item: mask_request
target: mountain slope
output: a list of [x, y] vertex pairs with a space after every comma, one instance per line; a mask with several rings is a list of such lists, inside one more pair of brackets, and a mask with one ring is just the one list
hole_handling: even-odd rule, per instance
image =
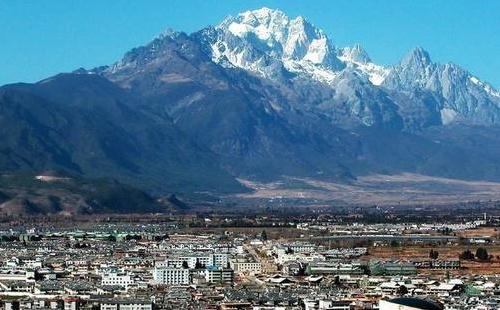
[[431, 61], [429, 54], [421, 48], [416, 48], [404, 57], [398, 65], [393, 67], [383, 82], [382, 86], [399, 91], [404, 90], [409, 91], [422, 90], [431, 92], [440, 98], [439, 105], [442, 123], [445, 125], [456, 122], [486, 125], [498, 125], [500, 114], [500, 93], [487, 84], [482, 82], [464, 69], [452, 63], [444, 64], [437, 64]]
[[84, 179], [77, 176], [46, 171], [40, 174], [30, 173], [8, 173], [0, 175], [0, 188], [3, 194], [0, 204], [0, 214], [7, 215], [72, 215], [106, 213], [139, 213], [164, 212], [167, 206], [159, 203], [146, 193], [135, 188], [111, 180], [101, 179]]
[[[495, 162], [491, 161], [486, 165], [473, 160], [474, 150], [460, 144], [443, 143], [426, 134], [428, 128], [441, 127], [451, 124], [443, 119], [443, 113], [447, 113], [443, 91], [419, 85], [397, 86], [392, 82], [397, 74], [408, 80], [413, 76], [417, 81], [428, 79], [441, 65], [433, 64], [425, 51], [418, 49], [403, 60], [399, 66], [387, 68], [374, 64], [359, 44], [351, 48], [337, 49], [322, 31], [301, 17], [291, 19], [281, 11], [264, 8], [226, 18], [220, 25], [203, 29], [190, 35], [171, 31], [164, 33], [147, 45], [131, 50], [117, 64], [92, 71], [147, 100], [144, 109], [156, 113], [168, 113], [179, 128], [195, 140], [215, 153], [228, 171], [239, 177], [272, 179], [287, 175], [294, 175], [347, 180], [362, 174], [406, 171], [466, 178], [496, 177], [487, 171]], [[476, 124], [474, 115], [459, 111], [462, 124]], [[453, 160], [454, 154], [460, 154], [473, 168], [464, 170], [458, 169], [461, 160]], [[450, 81], [448, 88], [461, 87], [457, 81]], [[409, 72], [406, 76], [397, 72]]]
[[[279, 108], [272, 103], [281, 100], [282, 96], [275, 92], [273, 87], [264, 81], [238, 69], [226, 69], [212, 62], [197, 39], [197, 35], [188, 36], [179, 32], [162, 36], [146, 46], [132, 51], [121, 61], [99, 73], [146, 99], [147, 104], [145, 108], [155, 113], [166, 111], [170, 114], [177, 126], [197, 141], [201, 142], [218, 155], [228, 170], [234, 174], [250, 177], [273, 177], [290, 174], [308, 175], [316, 172], [342, 178], [349, 177], [348, 170], [340, 165], [337, 157], [343, 156], [342, 143], [327, 140], [310, 129], [291, 121], [292, 117], [306, 122], [306, 118], [296, 113], [287, 104]], [[338, 154], [333, 148], [339, 146]], [[167, 77], [175, 77], [174, 81]], [[330, 126], [329, 130], [336, 130]]]
[[[0, 153], [0, 169], [5, 170], [19, 170], [64, 169], [92, 177], [113, 177], [128, 183], [137, 185], [153, 192], [162, 192], [172, 190], [190, 191], [196, 189], [215, 190], [238, 190], [242, 187], [229, 175], [220, 169], [212, 154], [194, 143], [173, 125], [167, 116], [148, 114], [138, 109], [140, 99], [131, 96], [107, 80], [97, 75], [77, 74], [64, 74], [33, 84], [22, 84], [10, 85], [0, 88], [0, 121], [2, 128], [2, 145]], [[218, 186], [224, 183], [224, 188]]]

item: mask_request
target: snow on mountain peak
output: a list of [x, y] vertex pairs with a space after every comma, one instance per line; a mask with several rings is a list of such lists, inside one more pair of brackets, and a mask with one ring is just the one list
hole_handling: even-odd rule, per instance
[[301, 16], [291, 19], [282, 11], [265, 8], [243, 12], [234, 17], [230, 16], [217, 26], [218, 37], [211, 44], [213, 60], [221, 64], [227, 61], [234, 66], [246, 69], [268, 77], [273, 76], [273, 70], [280, 66], [291, 72], [303, 74], [323, 82], [328, 82], [335, 76], [335, 72], [345, 66], [336, 56], [335, 48], [323, 31], [317, 28]]
[[251, 11], [247, 11], [239, 14], [235, 17], [229, 16], [217, 27], [221, 29], [226, 29], [234, 35], [242, 38], [251, 33], [256, 35], [260, 39], [271, 45], [273, 41], [283, 42], [284, 38], [284, 34], [283, 31], [285, 26], [289, 24], [289, 19], [282, 11], [274, 10], [265, 7], [260, 9]]
[[[338, 82], [337, 78], [345, 68], [365, 76], [373, 85], [394, 88], [412, 89], [416, 87], [438, 92], [450, 100], [465, 100], [460, 93], [454, 94], [452, 89], [455, 84], [460, 85], [467, 75], [455, 67], [436, 64], [432, 62], [428, 52], [421, 47], [416, 47], [405, 56], [398, 65], [389, 68], [373, 63], [367, 52], [359, 44], [337, 50], [325, 33], [301, 16], [291, 18], [281, 11], [264, 7], [259, 9], [242, 12], [235, 16], [229, 16], [207, 34], [211, 38], [207, 40], [213, 61], [223, 66], [242, 68], [264, 77], [273, 79], [282, 77], [282, 73], [288, 71], [299, 77], [310, 79], [333, 86]], [[494, 97], [500, 97], [499, 93], [490, 86], [472, 78], [468, 80], [469, 85]], [[452, 119], [450, 112], [446, 114], [448, 122]]]
[[441, 88], [439, 77], [437, 73], [438, 66], [432, 62], [428, 52], [420, 47], [416, 47], [404, 56], [398, 65], [392, 67], [387, 79], [384, 80], [384, 85], [390, 88], [406, 88], [404, 89], [419, 87], [429, 89], [434, 91]]
[[[466, 88], [474, 87], [484, 93], [493, 97], [500, 97], [500, 92], [496, 90], [490, 85], [481, 81], [470, 73], [454, 63], [440, 64], [432, 62], [428, 52], [420, 47], [416, 47], [405, 56], [398, 65], [392, 68], [391, 75], [386, 84], [391, 88], [407, 88], [422, 87], [434, 91], [438, 91], [446, 98], [455, 101], [460, 97], [456, 94], [452, 97], [452, 92], [459, 92]], [[463, 92], [467, 93], [472, 92], [469, 90]]]
[[270, 9], [265, 7], [257, 10], [247, 11], [239, 14], [235, 17], [228, 17], [217, 27], [242, 39], [249, 39], [253, 35], [260, 41], [264, 43], [270, 48], [281, 54], [282, 58], [289, 59], [300, 60], [304, 59], [319, 64], [324, 64], [328, 53], [332, 48], [325, 34], [319, 29], [310, 24], [306, 19], [301, 16], [291, 19], [281, 11]]
[[242, 23], [250, 24], [254, 24], [256, 27], [256, 24], [268, 24], [273, 20], [278, 22], [281, 21], [287, 21], [288, 19], [284, 12], [275, 9], [271, 9], [267, 7], [263, 7], [255, 10], [248, 11], [238, 14], [238, 18], [240, 18]]
[[175, 30], [171, 28], [167, 28], [157, 36], [157, 39], [171, 38], [175, 38], [180, 35], [180, 32]]
[[365, 50], [358, 44], [356, 44], [352, 47], [346, 47], [341, 49], [340, 52], [339, 56], [342, 60], [350, 62], [366, 63], [371, 62], [371, 60], [369, 56]]
[[500, 93], [488, 84], [483, 82], [464, 69], [457, 65], [452, 63], [442, 64], [432, 62], [428, 52], [421, 48], [417, 47], [411, 51], [403, 58], [399, 64], [391, 68], [391, 71], [384, 81], [383, 86], [393, 90], [418, 91], [424, 90], [430, 91], [438, 96], [441, 100], [439, 107], [441, 114], [441, 122], [445, 125], [458, 121], [466, 119], [472, 122], [479, 123], [483, 123], [494, 122], [494, 118], [489, 115], [500, 112]]
[[385, 68], [385, 67], [374, 64], [365, 50], [358, 44], [357, 44], [352, 47], [345, 47], [339, 50], [338, 58], [342, 61], [349, 67], [354, 69], [368, 77], [371, 83], [378, 86], [382, 83], [389, 72], [389, 69]]
[[500, 91], [497, 90], [493, 88], [490, 84], [480, 81], [477, 77], [473, 76], [470, 76], [469, 79], [472, 83], [483, 89], [485, 92], [494, 97], [499, 98], [500, 98]]

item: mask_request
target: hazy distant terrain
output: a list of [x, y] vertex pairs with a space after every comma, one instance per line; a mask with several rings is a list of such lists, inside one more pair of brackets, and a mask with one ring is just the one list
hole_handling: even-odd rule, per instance
[[290, 179], [286, 181], [267, 183], [260, 183], [242, 180], [245, 185], [255, 190], [253, 193], [237, 195], [239, 197], [249, 199], [304, 199], [315, 201], [319, 205], [329, 202], [336, 202], [348, 205], [358, 204], [362, 205], [377, 204], [405, 205], [422, 204], [446, 204], [460, 202], [500, 200], [500, 183], [494, 182], [472, 181], [466, 181], [426, 176], [406, 173], [398, 175], [375, 175], [360, 177], [355, 181], [347, 183], [321, 181], [309, 179]]

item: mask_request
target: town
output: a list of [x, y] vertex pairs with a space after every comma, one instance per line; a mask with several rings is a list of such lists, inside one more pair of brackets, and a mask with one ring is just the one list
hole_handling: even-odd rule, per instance
[[2, 223], [0, 234], [0, 291], [1, 309], [9, 310], [28, 309], [59, 309], [70, 310], [85, 309], [118, 310], [182, 309], [423, 309], [498, 309], [500, 305], [500, 273], [499, 216], [493, 215], [464, 216], [457, 215], [448, 222], [428, 221], [416, 223], [398, 221], [370, 223], [355, 218], [350, 221], [341, 218], [286, 215], [265, 216], [259, 215], [231, 216], [206, 213], [201, 215], [175, 215], [126, 221], [122, 218], [102, 218], [98, 221], [57, 224], [38, 221], [12, 221]]

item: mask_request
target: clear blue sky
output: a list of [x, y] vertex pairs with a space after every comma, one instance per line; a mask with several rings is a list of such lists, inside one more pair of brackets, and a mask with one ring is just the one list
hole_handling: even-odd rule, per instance
[[110, 64], [119, 59], [128, 49], [146, 43], [167, 27], [191, 33], [209, 24], [216, 24], [228, 15], [264, 6], [281, 9], [291, 16], [302, 15], [326, 32], [338, 47], [359, 43], [366, 49], [375, 62], [383, 64], [394, 64], [410, 49], [418, 45], [428, 50], [434, 60], [441, 62], [455, 62], [500, 89], [500, 1], [494, 0], [469, 1], [455, 0], [363, 0], [287, 1], [183, 0], [145, 1], [83, 0], [79, 1], [65, 0], [0, 0], [0, 84], [22, 81], [33, 82], [59, 72], [71, 71], [80, 67], [90, 68], [100, 65]]

